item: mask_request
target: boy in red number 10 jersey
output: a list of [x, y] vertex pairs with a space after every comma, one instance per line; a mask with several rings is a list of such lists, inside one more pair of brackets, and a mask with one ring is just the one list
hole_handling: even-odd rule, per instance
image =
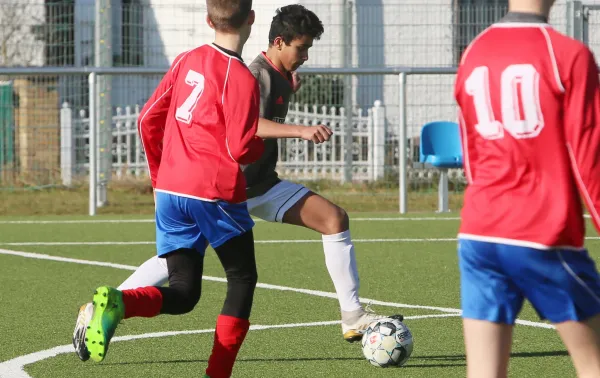
[[156, 195], [156, 218], [157, 254], [166, 261], [169, 277], [169, 287], [148, 286], [123, 291], [105, 286], [98, 288], [94, 296], [93, 315], [84, 335], [91, 360], [102, 361], [105, 357], [109, 343], [119, 322], [123, 319], [137, 316], [152, 317], [162, 314], [183, 314], [192, 310], [200, 298], [204, 253], [208, 241], [215, 250], [227, 275], [228, 288], [224, 306], [217, 320], [213, 349], [205, 375], [214, 378], [229, 377], [239, 349], [249, 328], [249, 319], [257, 277], [252, 229], [254, 225], [246, 205], [246, 181], [240, 166], [255, 162], [264, 151], [263, 141], [255, 135], [258, 123], [260, 95], [258, 83], [240, 57], [241, 50], [249, 36], [254, 17], [251, 0], [207, 0], [207, 22], [216, 32], [215, 42], [183, 53], [178, 57], [142, 110], [139, 122], [139, 131], [147, 158], [152, 182]]
[[582, 44], [555, 31], [546, 23], [553, 0], [510, 0], [508, 14], [477, 37], [464, 52], [456, 78], [455, 95], [459, 107], [465, 171], [468, 181], [459, 236], [459, 261], [461, 276], [461, 294], [468, 377], [506, 377], [511, 346], [512, 328], [525, 298], [532, 303], [540, 317], [554, 323], [572, 358], [579, 377], [600, 377], [600, 278], [593, 261], [584, 247], [585, 232], [581, 197], [597, 229], [600, 225], [600, 124], [600, 97], [597, 66], [591, 51]]

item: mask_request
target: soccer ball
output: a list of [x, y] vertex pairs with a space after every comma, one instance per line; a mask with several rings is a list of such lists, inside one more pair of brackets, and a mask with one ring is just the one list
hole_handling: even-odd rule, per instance
[[408, 360], [413, 350], [413, 338], [411, 332], [407, 326], [399, 320], [392, 317], [378, 320], [369, 325], [362, 338], [362, 348], [364, 356], [372, 365], [387, 368], [385, 367], [401, 366]]

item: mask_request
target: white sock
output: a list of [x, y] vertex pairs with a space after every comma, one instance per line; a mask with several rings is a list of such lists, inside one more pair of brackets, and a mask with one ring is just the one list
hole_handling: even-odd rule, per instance
[[168, 282], [168, 270], [166, 260], [155, 255], [137, 268], [135, 272], [126, 279], [117, 289], [119, 290], [134, 289], [139, 287], [154, 286], [161, 286]]
[[334, 284], [340, 305], [341, 311], [354, 311], [362, 307], [359, 301], [358, 293], [359, 285], [359, 277], [357, 269], [354, 247], [351, 241], [350, 232], [351, 231], [347, 230], [341, 233], [329, 235], [322, 235], [326, 265], [331, 278]]

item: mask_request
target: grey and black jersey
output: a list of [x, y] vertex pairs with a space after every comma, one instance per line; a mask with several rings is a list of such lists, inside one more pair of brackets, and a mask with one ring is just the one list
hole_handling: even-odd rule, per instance
[[[271, 63], [264, 53], [260, 53], [249, 66], [251, 72], [259, 82], [260, 92], [260, 117], [279, 123], [284, 123], [288, 110], [289, 101], [293, 91], [291, 75], [286, 76], [275, 67]], [[243, 171], [247, 182], [247, 194], [248, 198], [259, 196], [265, 193], [280, 181], [275, 170], [278, 159], [278, 139], [265, 139], [265, 151], [259, 160], [245, 167]]]

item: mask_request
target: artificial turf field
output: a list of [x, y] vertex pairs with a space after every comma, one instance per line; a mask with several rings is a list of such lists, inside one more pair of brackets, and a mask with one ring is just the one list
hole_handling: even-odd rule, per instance
[[[402, 217], [388, 213], [350, 213], [361, 282], [360, 295], [379, 313], [403, 313], [414, 336], [415, 344], [412, 356], [404, 367], [385, 369], [373, 367], [363, 357], [359, 343], [349, 344], [342, 339], [339, 309], [325, 265], [320, 236], [311, 231], [291, 226], [258, 222], [255, 228], [256, 250], [259, 278], [251, 320], [254, 329], [249, 332], [233, 372], [233, 377], [465, 377], [465, 360], [459, 309], [459, 276], [456, 252], [456, 235], [459, 223], [455, 213], [446, 215], [418, 214]], [[93, 217], [0, 217], [0, 377], [202, 377], [212, 345], [212, 329], [225, 295], [224, 273], [212, 249], [207, 250], [202, 297], [195, 310], [183, 316], [161, 316], [151, 319], [136, 318], [124, 320], [103, 363], [81, 362], [72, 351], [70, 342], [78, 307], [90, 299], [96, 286], [108, 284], [116, 287], [140, 264], [154, 254], [154, 223], [150, 217], [112, 216]], [[527, 304], [520, 317], [524, 322], [516, 326], [510, 370], [510, 377], [574, 377], [575, 373], [565, 349], [555, 331], [539, 320], [531, 307]], [[587, 245], [596, 263], [600, 257], [600, 242], [589, 223]]]

